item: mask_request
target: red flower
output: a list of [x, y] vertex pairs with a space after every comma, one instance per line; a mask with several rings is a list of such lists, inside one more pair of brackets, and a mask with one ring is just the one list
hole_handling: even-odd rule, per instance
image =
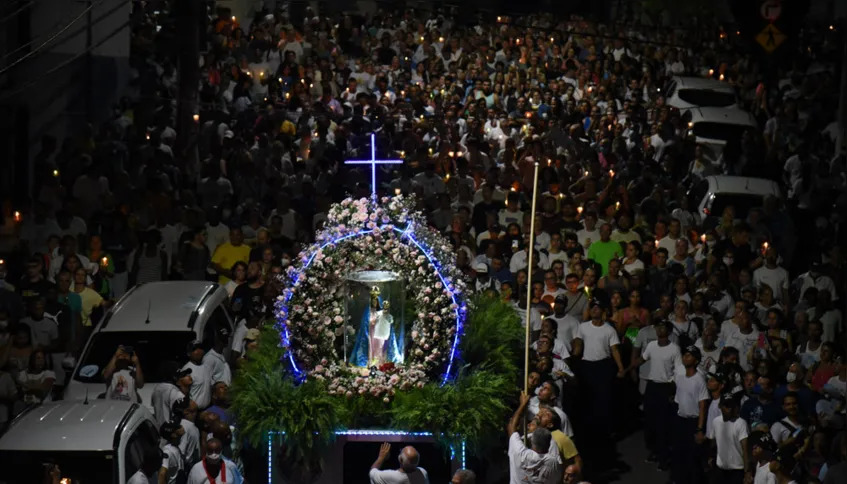
[[388, 362], [383, 364], [378, 368], [380, 372], [386, 373], [390, 373], [396, 370], [395, 365], [393, 362]]

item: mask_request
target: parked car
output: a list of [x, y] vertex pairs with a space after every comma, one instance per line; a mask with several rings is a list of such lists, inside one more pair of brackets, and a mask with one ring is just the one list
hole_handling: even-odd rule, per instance
[[693, 185], [688, 194], [689, 207], [696, 207], [696, 212], [701, 222], [705, 222], [708, 217], [720, 217], [727, 206], [733, 206], [736, 219], [745, 219], [750, 210], [762, 206], [764, 198], [770, 195], [780, 198], [781, 194], [778, 184], [771, 180], [750, 177], [728, 176], [708, 176]]
[[687, 122], [688, 137], [704, 148], [706, 156], [713, 160], [717, 161], [728, 143], [734, 142], [740, 144], [745, 132], [758, 133], [758, 126], [754, 117], [744, 110], [713, 107], [697, 107], [687, 110], [682, 117], [683, 121]]
[[[144, 405], [152, 409], [151, 398], [155, 384], [171, 379], [171, 375], [163, 375], [160, 367], [163, 362], [175, 361], [181, 364], [187, 361], [187, 344], [198, 339], [208, 350], [220, 334], [233, 335], [233, 323], [226, 304], [228, 297], [226, 290], [217, 283], [198, 281], [168, 281], [138, 285], [125, 294], [105, 315], [92, 334], [75, 366], [71, 379], [65, 390], [64, 398], [70, 400], [93, 399], [106, 392], [107, 385], [102, 376], [102, 371], [120, 345], [129, 346], [137, 354], [144, 374], [145, 384], [138, 391]], [[224, 356], [228, 357], [228, 343]]]
[[666, 104], [681, 111], [697, 107], [715, 107], [737, 109], [739, 104], [737, 95], [733, 87], [727, 83], [716, 80], [697, 77], [675, 76], [670, 82], [666, 91]]
[[152, 414], [140, 404], [130, 402], [109, 400], [51, 402], [31, 408], [17, 417], [0, 440], [0, 462], [6, 464], [0, 481], [10, 484], [28, 484], [44, 482], [44, 476], [53, 465], [57, 466], [63, 482], [79, 483], [124, 484], [140, 468], [143, 456], [159, 450], [159, 437]]

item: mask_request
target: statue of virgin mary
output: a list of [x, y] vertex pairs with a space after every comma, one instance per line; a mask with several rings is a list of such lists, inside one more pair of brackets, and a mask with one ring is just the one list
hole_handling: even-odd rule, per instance
[[388, 301], [383, 301], [378, 287], [374, 286], [370, 293], [370, 302], [363, 313], [351, 357], [351, 364], [362, 367], [378, 367], [387, 362], [392, 362], [398, 364], [403, 362], [403, 355], [398, 346], [398, 336], [394, 326], [394, 319], [390, 312], [390, 305]]

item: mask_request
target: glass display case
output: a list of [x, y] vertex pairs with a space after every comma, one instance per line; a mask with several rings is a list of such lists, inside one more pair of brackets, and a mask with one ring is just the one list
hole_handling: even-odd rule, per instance
[[405, 305], [405, 281], [398, 274], [388, 271], [366, 270], [352, 273], [346, 277], [347, 297], [343, 352], [345, 361], [350, 365], [367, 368], [379, 368], [386, 363], [403, 364], [405, 356], [406, 323], [404, 319]]

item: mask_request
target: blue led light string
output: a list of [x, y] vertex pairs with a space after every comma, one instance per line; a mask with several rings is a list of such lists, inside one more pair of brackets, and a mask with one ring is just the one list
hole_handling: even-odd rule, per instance
[[[392, 225], [381, 226], [381, 230], [389, 228], [400, 234], [400, 240], [407, 238], [427, 259], [433, 267], [443, 285], [448, 291], [452, 302], [457, 307], [454, 311], [456, 318], [456, 331], [451, 349], [447, 367], [442, 376], [441, 386], [445, 385], [449, 380], [452, 371], [452, 367], [458, 348], [459, 341], [463, 328], [466, 306], [458, 300], [453, 285], [449, 283], [442, 273], [441, 263], [432, 255], [429, 249], [420, 243], [413, 235], [411, 221], [403, 230]], [[293, 352], [290, 348], [290, 335], [286, 322], [288, 315], [288, 303], [293, 295], [293, 291], [288, 290], [280, 309], [282, 317], [277, 319], [282, 328], [283, 345], [286, 349], [291, 366], [297, 380], [302, 381], [305, 377], [305, 373], [298, 367], [294, 358]], [[361, 230], [353, 233], [341, 236], [326, 242], [312, 252], [302, 268], [292, 278], [292, 286], [296, 288], [301, 277], [310, 266], [318, 252], [330, 245], [334, 245], [345, 240], [372, 233], [376, 230]]]

